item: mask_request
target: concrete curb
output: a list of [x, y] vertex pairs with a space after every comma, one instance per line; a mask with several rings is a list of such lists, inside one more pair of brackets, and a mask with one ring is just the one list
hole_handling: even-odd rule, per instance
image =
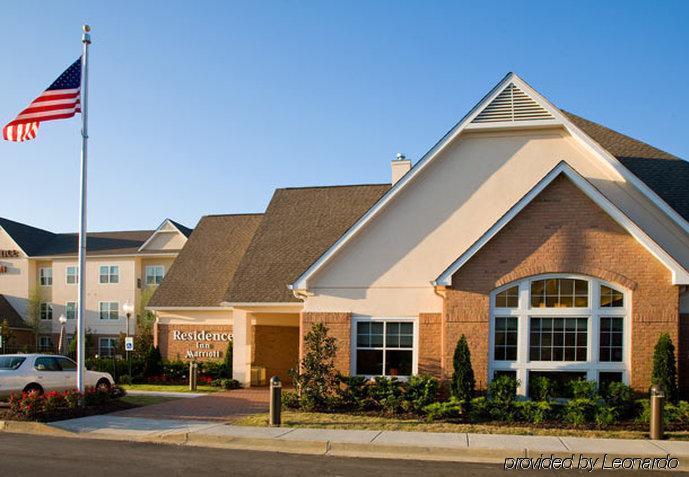
[[[86, 439], [108, 440], [233, 449], [276, 452], [296, 454], [325, 455], [348, 457], [491, 463], [504, 463], [506, 458], [550, 456], [561, 457], [583, 454], [588, 457], [601, 458], [605, 454], [598, 449], [605, 449], [606, 443], [602, 439], [595, 449], [573, 445], [570, 441], [559, 440], [568, 450], [549, 450], [547, 445], [540, 448], [533, 442], [523, 448], [518, 445], [489, 447], [456, 445], [452, 447], [440, 445], [422, 445], [375, 442], [383, 432], [374, 432], [372, 438], [362, 438], [349, 443], [346, 439], [318, 438], [308, 439], [296, 428], [233, 428], [220, 423], [203, 426], [195, 430], [180, 430], [140, 432], [119, 429], [115, 432], [97, 429], [83, 432], [73, 432], [43, 423], [10, 421], [0, 421], [0, 432], [34, 434]], [[647, 447], [642, 450], [633, 448], [634, 441], [630, 441], [628, 455], [612, 450], [607, 454], [607, 458], [634, 456], [644, 458], [663, 457], [668, 453], [679, 460], [680, 466], [675, 470], [683, 471], [689, 468], [689, 451], [674, 441], [643, 441]]]

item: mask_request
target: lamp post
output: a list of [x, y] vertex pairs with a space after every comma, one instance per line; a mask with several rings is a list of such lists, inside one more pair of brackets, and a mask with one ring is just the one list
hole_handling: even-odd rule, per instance
[[65, 315], [61, 313], [58, 320], [61, 326], [60, 332], [59, 343], [58, 349], [60, 354], [64, 355], [68, 354], [65, 352], [66, 330], [66, 325], [67, 319]]
[[[134, 305], [128, 301], [123, 304], [123, 310], [126, 316], [126, 335], [128, 339], [130, 336], [130, 318], [134, 310]], [[131, 359], [130, 352], [127, 348], [126, 353], [128, 362], [129, 372], [129, 378], [132, 379], [131, 372], [132, 374], [131, 367]]]

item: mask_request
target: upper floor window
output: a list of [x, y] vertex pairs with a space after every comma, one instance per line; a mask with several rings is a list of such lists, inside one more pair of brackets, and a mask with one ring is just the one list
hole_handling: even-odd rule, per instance
[[162, 281], [165, 275], [165, 270], [164, 266], [158, 265], [152, 265], [150, 266], [146, 266], [146, 285], [159, 285]]
[[48, 267], [41, 267], [43, 268], [39, 268], [39, 284], [42, 286], [51, 286], [52, 284], [52, 268]]
[[111, 266], [105, 265], [100, 267], [100, 284], [112, 284], [119, 283], [119, 266]]
[[52, 304], [48, 303], [41, 303], [40, 306], [40, 319], [43, 320], [52, 320], [53, 316], [53, 308]]
[[118, 302], [100, 302], [100, 320], [117, 320], [119, 317], [119, 306]]
[[65, 308], [65, 315], [66, 319], [70, 320], [72, 319], [76, 319], [76, 302], [67, 302]]
[[77, 284], [78, 282], [78, 266], [67, 266], [66, 269], [66, 283], [69, 284]]

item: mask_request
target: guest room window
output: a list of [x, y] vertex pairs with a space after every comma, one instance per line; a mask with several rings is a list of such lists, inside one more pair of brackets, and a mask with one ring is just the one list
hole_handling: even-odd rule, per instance
[[353, 341], [354, 345], [353, 362], [354, 374], [365, 376], [391, 376], [406, 377], [415, 373], [415, 347], [416, 325], [414, 319], [355, 319], [353, 328]]

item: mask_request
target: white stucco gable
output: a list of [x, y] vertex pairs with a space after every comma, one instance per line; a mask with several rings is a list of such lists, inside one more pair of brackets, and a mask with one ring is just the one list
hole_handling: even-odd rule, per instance
[[144, 243], [139, 247], [139, 252], [146, 251], [175, 250], [180, 250], [184, 245], [188, 239], [187, 234], [170, 219], [165, 219]]

